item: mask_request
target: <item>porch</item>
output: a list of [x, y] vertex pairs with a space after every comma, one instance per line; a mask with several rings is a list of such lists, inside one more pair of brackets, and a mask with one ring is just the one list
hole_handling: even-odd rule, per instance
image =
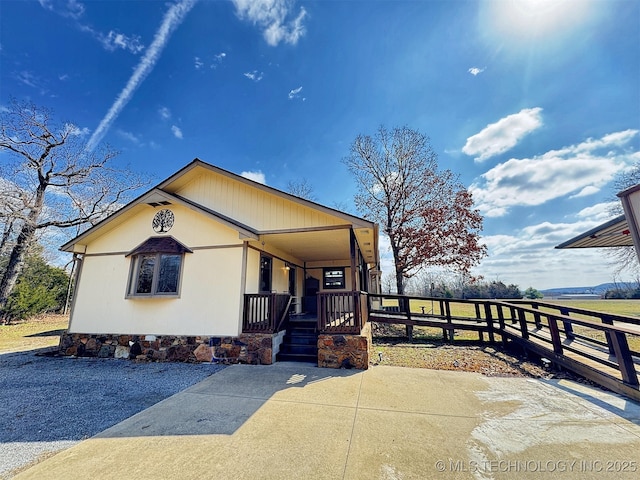
[[326, 293], [322, 292], [317, 294], [317, 313], [303, 312], [299, 314], [292, 314], [290, 310], [294, 297], [287, 293], [245, 294], [244, 300], [243, 321], [242, 333], [267, 333], [274, 334], [284, 329], [293, 320], [316, 320], [316, 333], [321, 334], [360, 334], [368, 319], [367, 292], [344, 292]]
[[290, 313], [294, 298], [288, 294], [246, 294], [244, 299], [243, 334], [262, 334], [271, 336], [276, 360], [282, 360], [314, 362], [321, 367], [366, 369], [368, 365], [371, 340], [370, 330], [367, 324], [367, 294], [363, 292], [344, 292], [326, 293], [322, 292], [317, 294], [315, 312]]

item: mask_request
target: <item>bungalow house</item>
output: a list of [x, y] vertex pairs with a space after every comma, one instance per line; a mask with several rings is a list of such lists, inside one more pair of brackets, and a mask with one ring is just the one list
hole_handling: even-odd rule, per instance
[[367, 323], [366, 292], [379, 292], [378, 226], [371, 222], [266, 186], [196, 159], [182, 169], [96, 225], [60, 247], [73, 254], [76, 261], [76, 283], [68, 331], [61, 336], [60, 347], [62, 354], [176, 361], [223, 361], [269, 364], [280, 359], [316, 360], [319, 366], [367, 368], [370, 334]]

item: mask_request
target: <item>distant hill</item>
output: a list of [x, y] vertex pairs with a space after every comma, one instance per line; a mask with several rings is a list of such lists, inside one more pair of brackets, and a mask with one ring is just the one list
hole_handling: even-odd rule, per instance
[[638, 284], [635, 282], [627, 282], [615, 283], [611, 282], [609, 283], [604, 283], [596, 286], [582, 287], [564, 287], [541, 290], [539, 291], [547, 297], [563, 295], [590, 294], [596, 294], [601, 295], [605, 293], [606, 291], [616, 289], [632, 289], [637, 288]]

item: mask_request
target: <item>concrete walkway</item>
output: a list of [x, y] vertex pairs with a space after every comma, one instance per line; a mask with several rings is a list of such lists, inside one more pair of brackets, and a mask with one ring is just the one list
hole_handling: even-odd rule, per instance
[[640, 478], [640, 405], [613, 394], [565, 380], [543, 381], [521, 378], [488, 378], [477, 374], [377, 366], [365, 372], [323, 369], [306, 364], [278, 363], [272, 366], [231, 366], [192, 387], [21, 473], [16, 479], [56, 479], [74, 477], [109, 479], [222, 478], [247, 479], [415, 479], [492, 478], [629, 479]]

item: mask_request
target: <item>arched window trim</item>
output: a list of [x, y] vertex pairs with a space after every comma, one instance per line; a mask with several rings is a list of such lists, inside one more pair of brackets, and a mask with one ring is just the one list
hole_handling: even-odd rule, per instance
[[151, 237], [126, 255], [131, 258], [131, 264], [126, 294], [126, 298], [179, 298], [183, 268], [184, 253], [193, 253], [190, 249], [171, 236]]

